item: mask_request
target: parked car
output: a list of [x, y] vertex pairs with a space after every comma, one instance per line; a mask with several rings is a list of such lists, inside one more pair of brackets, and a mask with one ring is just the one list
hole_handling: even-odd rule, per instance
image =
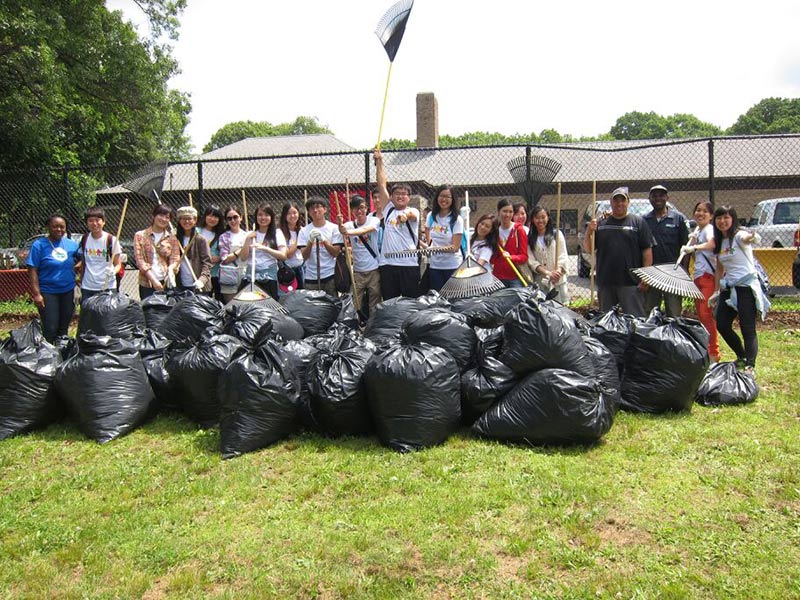
[[[589, 277], [591, 268], [591, 255], [583, 250], [583, 240], [588, 222], [593, 218], [592, 213], [592, 206], [590, 203], [581, 218], [581, 222], [578, 231], [579, 254], [578, 255], [578, 277]], [[649, 199], [639, 199], [635, 198], [630, 200], [627, 213], [642, 216], [647, 214], [653, 209]], [[603, 200], [597, 202], [595, 215], [600, 215], [611, 212], [611, 204], [610, 200]], [[684, 216], [691, 233], [693, 227], [694, 221], [689, 219], [679, 211], [676, 208], [670, 201], [667, 205], [669, 209], [675, 210]]]
[[771, 247], [775, 248], [790, 247], [798, 244], [798, 227], [800, 223], [800, 197], [789, 197], [764, 200], [756, 204], [753, 214], [747, 225], [752, 231], [760, 235], [759, 247]]

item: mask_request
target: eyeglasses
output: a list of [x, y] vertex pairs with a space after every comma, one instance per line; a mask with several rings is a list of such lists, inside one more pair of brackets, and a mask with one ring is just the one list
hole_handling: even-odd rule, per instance
[[224, 218], [228, 221], [232, 221], [241, 219], [242, 218], [238, 215], [229, 215], [231, 216], [227, 216]]
[[404, 196], [408, 196], [410, 195], [409, 192], [408, 192], [404, 190], [395, 190], [390, 193], [393, 195]]

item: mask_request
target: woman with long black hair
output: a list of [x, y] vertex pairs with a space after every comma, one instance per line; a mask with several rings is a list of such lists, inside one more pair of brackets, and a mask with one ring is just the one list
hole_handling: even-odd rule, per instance
[[427, 242], [429, 247], [440, 248], [448, 248], [447, 252], [430, 254], [428, 265], [430, 277], [430, 289], [439, 291], [459, 266], [464, 258], [460, 255], [461, 241], [464, 234], [463, 224], [459, 216], [459, 205], [452, 186], [448, 185], [442, 185], [435, 191], [432, 203], [432, 209], [427, 219]]
[[285, 264], [293, 270], [297, 283], [297, 289], [304, 289], [304, 273], [303, 266], [304, 262], [301, 252], [298, 248], [298, 234], [305, 224], [305, 220], [302, 213], [300, 205], [295, 202], [291, 201], [284, 204], [280, 217], [280, 229], [284, 236], [286, 243], [286, 257]]
[[[257, 207], [254, 217], [255, 230], [247, 234], [240, 255], [250, 261], [255, 257], [255, 279], [253, 283], [266, 292], [274, 299], [278, 301], [277, 262], [286, 260], [287, 245], [283, 233], [277, 226], [274, 210], [267, 204], [262, 204]], [[253, 265], [249, 263], [244, 272], [240, 289], [250, 285]], [[251, 251], [254, 246], [256, 250], [255, 254]]]
[[[753, 255], [753, 244], [758, 241], [756, 234], [739, 227], [737, 214], [734, 208], [729, 206], [719, 206], [714, 212], [714, 253], [717, 258], [717, 266], [715, 274], [715, 291], [708, 301], [710, 306], [716, 305], [716, 315], [717, 329], [730, 348], [736, 353], [737, 360], [744, 368], [745, 372], [753, 376], [758, 352], [758, 343], [756, 331], [756, 320], [759, 312], [763, 320], [770, 305], [769, 300], [763, 292], [760, 285]], [[733, 331], [733, 320], [738, 315], [742, 339]]]
[[212, 266], [211, 269], [211, 284], [213, 297], [218, 300], [222, 301], [219, 278], [219, 266], [221, 259], [220, 255], [219, 240], [220, 236], [225, 232], [225, 221], [221, 210], [217, 205], [212, 205], [205, 209], [199, 224], [199, 231], [208, 242]]
[[528, 254], [528, 239], [523, 226], [513, 221], [514, 210], [512, 200], [505, 198], [497, 202], [498, 226], [498, 243], [492, 258], [493, 274], [507, 287], [525, 287], [527, 282], [523, 283], [521, 269], [526, 269], [522, 265], [527, 266]]
[[531, 223], [528, 240], [528, 263], [536, 282], [544, 292], [548, 292], [553, 288], [557, 289], [557, 300], [563, 304], [567, 304], [567, 263], [568, 255], [565, 237], [561, 231], [556, 231], [547, 211], [541, 206], [536, 205], [531, 214]]

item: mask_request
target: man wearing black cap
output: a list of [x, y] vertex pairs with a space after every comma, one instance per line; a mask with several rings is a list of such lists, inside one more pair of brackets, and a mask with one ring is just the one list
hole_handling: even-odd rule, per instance
[[[680, 248], [688, 242], [688, 230], [685, 219], [681, 214], [667, 206], [668, 198], [668, 189], [662, 185], [655, 185], [650, 189], [649, 198], [653, 210], [644, 216], [653, 237], [653, 264], [675, 263], [680, 255]], [[661, 291], [651, 287], [645, 292], [645, 308], [648, 314], [654, 307], [660, 307], [663, 298], [665, 316], [676, 318], [680, 316], [682, 311], [682, 298], [677, 295]]]
[[597, 286], [601, 312], [610, 310], [617, 304], [621, 305], [624, 312], [636, 316], [646, 316], [643, 291], [644, 285], [638, 283], [631, 273], [631, 269], [652, 265], [652, 236], [647, 224], [642, 217], [628, 213], [629, 200], [628, 189], [623, 186], [612, 191], [611, 204], [611, 214], [594, 219], [587, 225], [587, 234], [584, 238], [584, 249], [588, 252], [592, 252], [592, 239], [595, 238], [596, 266]]

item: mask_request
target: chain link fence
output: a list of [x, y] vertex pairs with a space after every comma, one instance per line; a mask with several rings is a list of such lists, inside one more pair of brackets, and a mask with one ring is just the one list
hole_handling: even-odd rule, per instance
[[[648, 190], [655, 183], [667, 186], [671, 203], [691, 220], [695, 203], [704, 200], [735, 207], [741, 222], [760, 232], [762, 240], [757, 255], [767, 269], [775, 294], [795, 294], [799, 285], [797, 251], [800, 216], [800, 135], [784, 135], [639, 142], [618, 141], [532, 146], [491, 146], [383, 151], [389, 180], [408, 182], [422, 206], [440, 184], [454, 185], [460, 198], [469, 190], [473, 224], [482, 214], [494, 213], [497, 201], [502, 198], [544, 206], [567, 236], [569, 255], [569, 302], [583, 305], [590, 300], [589, 257], [579, 251], [583, 228], [595, 201], [607, 201], [612, 190], [621, 185], [629, 186], [632, 210], [649, 211]], [[305, 197], [317, 195], [331, 200], [330, 219], [347, 215], [346, 190], [369, 197], [375, 186], [375, 170], [371, 151], [193, 160], [167, 165], [159, 200], [174, 208], [191, 203], [201, 211], [211, 205], [246, 207], [252, 215], [259, 204], [270, 204], [278, 214], [287, 200], [302, 204]], [[142, 197], [128, 188], [145, 165], [113, 165], [0, 173], [0, 300], [24, 296], [28, 291], [26, 275], [16, 267], [23, 266], [32, 237], [44, 233], [47, 216], [58, 212], [67, 217], [71, 233], [85, 232], [82, 216], [87, 206], [96, 205], [105, 208], [107, 229], [116, 232], [125, 199], [130, 201], [119, 239], [130, 254], [134, 232], [149, 225], [156, 196]], [[128, 273], [122, 288], [135, 294], [135, 272]]]

